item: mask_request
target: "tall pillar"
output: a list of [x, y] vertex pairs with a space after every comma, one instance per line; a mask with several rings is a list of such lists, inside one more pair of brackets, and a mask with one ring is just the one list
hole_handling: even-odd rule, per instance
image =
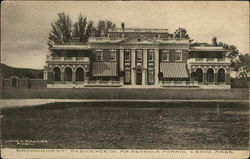
[[216, 70], [214, 73], [214, 81], [215, 85], [218, 85], [218, 72]]
[[158, 85], [159, 83], [158, 72], [159, 74], [159, 49], [155, 49], [155, 57], [154, 61], [155, 59], [154, 68], [155, 66], [154, 71], [155, 85]]
[[124, 49], [120, 49], [120, 57], [119, 55], [120, 59], [119, 63], [120, 71], [124, 71]]
[[226, 85], [230, 85], [231, 83], [230, 78], [230, 74], [231, 73], [227, 72], [225, 74], [225, 79]]
[[141, 70], [143, 71], [142, 74], [142, 85], [147, 85], [147, 53], [147, 49], [143, 49], [143, 67], [146, 68], [146, 70]]
[[133, 68], [135, 67], [135, 49], [132, 49], [131, 52], [131, 85], [135, 85], [135, 72]]
[[207, 72], [204, 68], [203, 77], [203, 84], [206, 85], [207, 85]]
[[44, 71], [43, 74], [44, 72], [43, 77], [43, 79], [46, 80], [46, 73], [48, 72]]
[[72, 71], [72, 82], [76, 82], [76, 71]]
[[48, 74], [47, 79], [47, 83], [52, 83], [53, 81], [53, 71], [49, 71], [48, 73], [47, 71], [47, 76]]
[[61, 71], [61, 83], [64, 83], [64, 71]]

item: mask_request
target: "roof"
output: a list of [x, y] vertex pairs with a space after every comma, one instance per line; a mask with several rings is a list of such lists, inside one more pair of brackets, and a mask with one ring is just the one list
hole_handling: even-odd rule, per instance
[[90, 37], [88, 41], [90, 42], [88, 43], [117, 43], [125, 40], [125, 38], [114, 38], [100, 37]]
[[207, 47], [201, 46], [197, 47], [191, 47], [191, 51], [226, 51], [223, 47], [215, 46], [209, 46]]
[[98, 77], [105, 76], [117, 76], [117, 62], [93, 62], [92, 72], [93, 76], [100, 76]]
[[187, 78], [189, 77], [188, 74], [186, 66], [186, 63], [160, 63], [160, 70], [163, 74], [163, 77], [166, 78]]
[[193, 47], [206, 46], [204, 47], [212, 46], [212, 45], [205, 42], [203, 43], [196, 43], [198, 42], [192, 44], [189, 46]]
[[[133, 32], [148, 33], [168, 33], [168, 29], [154, 29], [140, 28], [126, 28], [125, 27], [124, 32]], [[111, 33], [119, 32], [123, 32], [122, 28], [117, 28], [113, 30], [108, 31]]]
[[52, 45], [54, 46], [50, 49], [55, 50], [89, 50], [90, 48], [90, 46], [88, 45]]
[[[135, 44], [150, 44], [154, 43], [161, 44], [159, 43], [164, 44], [174, 43], [181, 44], [189, 44], [189, 39], [171, 38], [159, 38], [161, 39], [154, 38], [150, 38], [142, 36], [141, 37], [131, 38], [116, 38], [98, 37], [93, 37], [89, 38], [89, 43], [113, 43], [128, 44], [126, 43]], [[140, 40], [142, 41], [138, 41], [138, 38], [142, 39]]]

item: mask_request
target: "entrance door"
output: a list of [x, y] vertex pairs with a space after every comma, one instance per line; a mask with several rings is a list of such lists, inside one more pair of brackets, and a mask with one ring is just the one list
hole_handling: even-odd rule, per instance
[[142, 85], [142, 70], [140, 69], [139, 68], [136, 72], [136, 85]]

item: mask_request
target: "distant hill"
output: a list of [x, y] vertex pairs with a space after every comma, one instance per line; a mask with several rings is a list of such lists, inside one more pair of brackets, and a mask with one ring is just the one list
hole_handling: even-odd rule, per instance
[[25, 78], [36, 79], [43, 79], [43, 70], [35, 69], [20, 68], [12, 67], [8, 66], [4, 64], [0, 64], [0, 77], [2, 77], [7, 78], [12, 76], [16, 76], [20, 78], [27, 77]]

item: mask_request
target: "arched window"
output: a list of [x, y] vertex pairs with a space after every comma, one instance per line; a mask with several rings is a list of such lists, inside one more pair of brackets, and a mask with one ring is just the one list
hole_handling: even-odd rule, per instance
[[70, 67], [66, 67], [68, 68], [65, 68], [64, 73], [64, 77], [65, 81], [72, 81], [72, 69]]
[[13, 88], [17, 88], [18, 81], [17, 78], [12, 78], [11, 83], [11, 85]]
[[59, 81], [62, 79], [60, 77], [61, 73], [60, 68], [56, 67], [54, 68], [53, 69], [53, 77], [54, 81]]
[[201, 68], [197, 68], [199, 69], [196, 69], [196, 80], [199, 82], [203, 82], [203, 70]]
[[210, 82], [214, 82], [214, 70], [211, 68], [210, 67], [207, 71], [207, 81]]
[[224, 68], [220, 68], [218, 71], [218, 82], [225, 82], [225, 69]]
[[78, 67], [76, 70], [76, 81], [84, 81], [84, 69], [82, 67]]

